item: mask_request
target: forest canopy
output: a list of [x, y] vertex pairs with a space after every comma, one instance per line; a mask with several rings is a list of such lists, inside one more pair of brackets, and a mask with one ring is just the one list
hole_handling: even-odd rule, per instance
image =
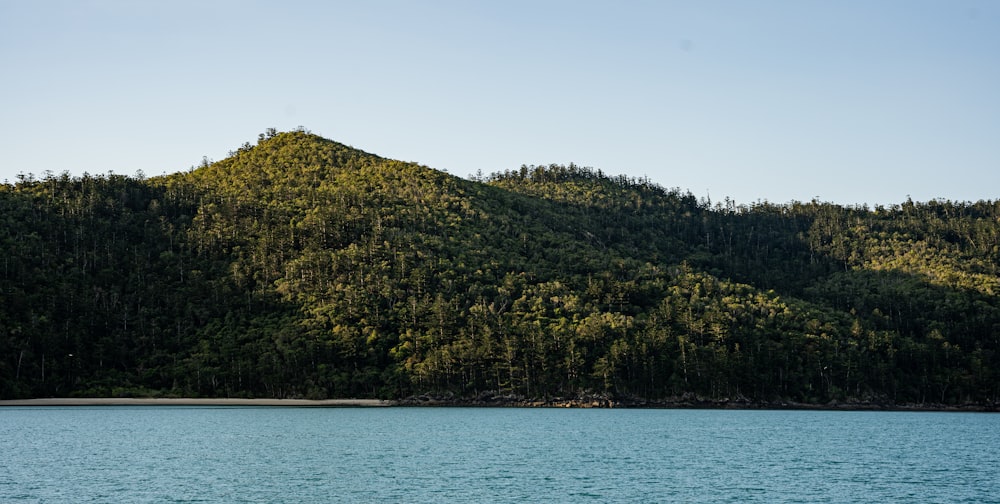
[[0, 398], [151, 395], [207, 397], [400, 398], [423, 394], [472, 399], [486, 393], [537, 399], [594, 395], [644, 402], [685, 397], [756, 402], [996, 405], [1000, 396], [1000, 202], [908, 201], [893, 206], [844, 206], [819, 201], [741, 205], [709, 202], [650, 182], [574, 165], [529, 166], [465, 180], [418, 164], [386, 159], [307, 133], [269, 131], [222, 159], [172, 176], [30, 175], [0, 186]]

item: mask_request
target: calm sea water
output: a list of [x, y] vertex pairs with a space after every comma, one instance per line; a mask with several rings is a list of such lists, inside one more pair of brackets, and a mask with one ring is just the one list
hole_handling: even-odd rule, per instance
[[669, 410], [487, 409], [449, 408], [291, 408], [139, 406], [135, 407], [0, 408], [0, 502], [581, 502], [1000, 502], [1000, 415], [964, 413]]

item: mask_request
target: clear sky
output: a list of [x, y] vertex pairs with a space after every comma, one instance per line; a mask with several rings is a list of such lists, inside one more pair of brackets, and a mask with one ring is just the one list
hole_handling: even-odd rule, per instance
[[1000, 2], [990, 0], [700, 1], [467, 0], [341, 1], [169, 0], [0, 0], [0, 180], [14, 181], [18, 173], [107, 173], [156, 175], [189, 169], [205, 156], [216, 161], [271, 126], [284, 131], [301, 126], [324, 136], [385, 157], [417, 162], [461, 176], [519, 168], [523, 164], [573, 163], [654, 181], [718, 201], [728, 196], [740, 203], [822, 200], [845, 204], [890, 204], [904, 201], [1000, 199]]

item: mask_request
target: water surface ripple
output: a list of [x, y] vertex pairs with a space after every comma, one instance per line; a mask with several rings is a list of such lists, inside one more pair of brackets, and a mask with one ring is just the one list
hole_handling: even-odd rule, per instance
[[41, 407], [0, 409], [0, 502], [582, 502], [1000, 502], [1000, 415], [965, 413], [801, 411], [508, 409], [440, 408], [124, 407]]

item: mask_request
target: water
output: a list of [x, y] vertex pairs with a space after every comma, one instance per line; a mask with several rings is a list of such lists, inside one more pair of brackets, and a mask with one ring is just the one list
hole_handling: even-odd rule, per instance
[[407, 408], [291, 408], [142, 406], [134, 407], [0, 408], [0, 502], [612, 502], [1000, 502], [1000, 415], [965, 413], [772, 411]]

